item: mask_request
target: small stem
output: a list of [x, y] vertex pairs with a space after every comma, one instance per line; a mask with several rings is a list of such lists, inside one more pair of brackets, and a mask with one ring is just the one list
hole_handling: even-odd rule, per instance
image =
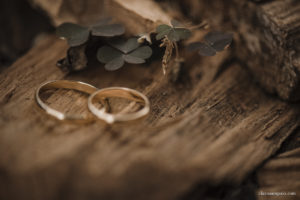
[[192, 30], [197, 29], [207, 29], [209, 26], [207, 22], [205, 21], [203, 22], [202, 23], [195, 26], [192, 26], [188, 28]]

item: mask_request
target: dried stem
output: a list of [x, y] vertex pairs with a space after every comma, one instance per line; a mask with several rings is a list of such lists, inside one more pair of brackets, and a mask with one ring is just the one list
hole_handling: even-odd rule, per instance
[[166, 47], [162, 62], [162, 66], [164, 75], [166, 74], [166, 70], [171, 59], [173, 53], [174, 43], [170, 41], [166, 36], [163, 40], [162, 45], [161, 43], [160, 47]]
[[209, 28], [209, 24], [205, 21], [201, 22], [203, 23], [194, 26], [188, 27], [190, 30], [201, 29], [208, 29]]

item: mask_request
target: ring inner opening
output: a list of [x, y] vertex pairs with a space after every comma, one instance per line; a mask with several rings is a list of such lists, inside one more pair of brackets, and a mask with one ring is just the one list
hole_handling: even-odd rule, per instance
[[89, 96], [87, 93], [78, 91], [78, 90], [60, 88], [58, 89], [48, 87], [50, 88], [44, 88], [44, 89], [40, 91], [40, 98], [45, 104], [51, 108], [56, 110], [66, 115], [71, 116], [75, 118], [91, 118], [93, 117], [92, 113], [90, 113], [87, 107], [87, 100]]
[[145, 105], [143, 98], [133, 93], [128, 91], [118, 90], [107, 90], [97, 94], [93, 99], [93, 105], [94, 105], [99, 109], [105, 108], [105, 112], [112, 114], [128, 114], [137, 112], [142, 109]]

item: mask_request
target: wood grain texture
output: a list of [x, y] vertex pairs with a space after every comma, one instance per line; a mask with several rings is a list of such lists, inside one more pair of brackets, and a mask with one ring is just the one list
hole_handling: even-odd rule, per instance
[[[101, 64], [97, 63], [81, 73], [65, 74], [55, 67], [54, 63], [63, 55], [66, 49], [65, 43], [49, 36], [49, 39], [38, 45], [3, 73], [0, 78], [1, 115], [0, 122], [0, 193], [1, 199], [166, 199], [176, 199], [189, 192], [193, 186], [203, 183], [208, 185], [239, 184], [266, 159], [275, 153], [287, 136], [295, 129], [299, 122], [299, 108], [295, 105], [289, 105], [264, 94], [253, 82], [246, 70], [236, 63], [231, 63], [223, 73], [218, 73], [221, 65], [228, 57], [228, 51], [213, 58], [201, 58], [195, 55], [187, 55], [186, 71], [180, 82], [175, 84], [170, 82], [168, 78], [163, 76], [159, 62], [154, 62], [148, 66], [134, 66], [128, 65], [116, 72], [106, 72]], [[40, 83], [52, 79], [69, 79], [85, 81], [101, 88], [109, 86], [127, 86], [141, 91], [149, 97], [152, 107], [150, 115], [145, 119], [135, 123], [117, 124], [109, 126], [100, 121], [86, 125], [66, 124], [51, 118], [43, 113], [36, 105], [33, 93]], [[86, 96], [71, 92], [58, 91], [46, 98], [49, 104], [80, 113], [73, 105], [85, 108]]]
[[41, 8], [46, 12], [51, 19], [54, 25], [58, 25], [64, 22], [70, 22], [88, 25], [95, 23], [101, 19], [108, 16], [113, 17], [113, 19], [124, 24], [128, 30], [127, 31], [134, 34], [147, 33], [154, 30], [157, 23], [169, 23], [172, 18], [169, 11], [167, 12], [161, 8], [158, 4], [151, 0], [78, 0], [74, 1], [62, 0], [51, 1], [45, 0], [31, 0], [32, 4]]
[[104, 3], [111, 0], [74, 0], [70, 1], [66, 0], [54, 0], [50, 1], [44, 0], [29, 0], [34, 7], [38, 7], [45, 11], [51, 20], [53, 25], [57, 26], [64, 22], [70, 22], [84, 24], [90, 24], [96, 22], [100, 19], [106, 14], [104, 8]]
[[[163, 76], [160, 61], [154, 61], [143, 66], [127, 65], [115, 72], [107, 72], [100, 63], [90, 61], [89, 68], [81, 72], [70, 74], [62, 73], [55, 65], [56, 61], [65, 55], [67, 47], [65, 43], [49, 35], [49, 38], [35, 47], [27, 54], [0, 75], [0, 199], [70, 199], [74, 200], [85, 199], [181, 199], [191, 192], [192, 188], [199, 186], [211, 187], [223, 185], [239, 185], [252, 172], [279, 149], [282, 143], [299, 124], [300, 105], [286, 103], [264, 93], [253, 81], [247, 70], [232, 58], [232, 53], [228, 50], [212, 58], [204, 58], [184, 52], [186, 61], [179, 80], [174, 84], [168, 76]], [[99, 88], [114, 86], [128, 87], [139, 90], [149, 97], [151, 104], [151, 112], [148, 117], [137, 122], [108, 125], [100, 121], [84, 125], [60, 122], [44, 114], [35, 103], [34, 96], [35, 90], [42, 82], [53, 79], [68, 79], [84, 81], [94, 85]], [[87, 112], [85, 95], [71, 91], [58, 90], [54, 93], [45, 95], [44, 98], [50, 105], [68, 112]], [[148, 29], [145, 18], [129, 9], [121, 9], [125, 13], [117, 13], [121, 16], [127, 16], [128, 26], [132, 25], [135, 18], [137, 27], [134, 31]], [[146, 19], [153, 26], [156, 20]], [[113, 1], [125, 3], [129, 1]]]
[[[267, 161], [257, 173], [258, 185], [259, 186], [257, 190], [258, 198], [260, 200], [266, 200], [271, 198], [275, 200], [285, 199], [288, 200], [296, 200], [300, 198], [300, 130], [298, 129], [288, 141], [286, 141], [282, 149], [279, 154]], [[265, 193], [274, 193], [276, 194], [271, 196], [267, 195], [260, 195]], [[275, 195], [279, 192], [278, 196]], [[285, 194], [279, 194], [283, 192]]]
[[169, 24], [172, 18], [171, 13], [164, 10], [158, 4], [151, 0], [113, 0], [111, 1], [107, 1], [105, 5], [108, 12], [115, 19], [125, 25], [130, 33], [137, 34], [154, 32], [157, 25], [161, 23]]
[[268, 1], [256, 4], [250, 1], [242, 1], [238, 0], [226, 1], [208, 1], [187, 0], [183, 1], [179, 1], [184, 9], [187, 15], [197, 21], [204, 18], [208, 20], [214, 29], [220, 29], [227, 30], [231, 29], [240, 34], [235, 40], [236, 55], [247, 65], [254, 76], [267, 91], [278, 94], [282, 99], [294, 101], [300, 100], [300, 92], [299, 94], [300, 83], [300, 2], [296, 0], [280, 0]]

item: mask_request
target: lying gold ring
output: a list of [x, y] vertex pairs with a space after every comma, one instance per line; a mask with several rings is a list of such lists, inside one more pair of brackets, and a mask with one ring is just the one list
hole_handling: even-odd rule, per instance
[[67, 89], [71, 89], [79, 91], [84, 93], [91, 94], [99, 89], [89, 84], [82, 82], [78, 81], [60, 80], [53, 80], [44, 83], [40, 85], [38, 89], [36, 91], [35, 97], [38, 105], [48, 114], [60, 120], [71, 120], [88, 121], [93, 120], [83, 116], [69, 115], [61, 112], [50, 107], [41, 100], [40, 96], [40, 92], [45, 90], [52, 89], [56, 89], [60, 88]]
[[[141, 93], [135, 90], [127, 88], [119, 87], [112, 87], [108, 88], [105, 88], [97, 91], [92, 94], [88, 99], [88, 107], [90, 111], [100, 119], [104, 120], [105, 121], [110, 124], [114, 123], [115, 122], [121, 122], [135, 120], [142, 117], [147, 115], [149, 113], [150, 109], [150, 105], [149, 101], [147, 97]], [[101, 96], [102, 100], [102, 101], [108, 97], [118, 97], [127, 99], [132, 100], [139, 103], [141, 103], [145, 106], [142, 109], [134, 113], [129, 113], [125, 114], [121, 113], [111, 114], [106, 112], [106, 107], [99, 109], [93, 104], [93, 99], [96, 98], [100, 98]]]

